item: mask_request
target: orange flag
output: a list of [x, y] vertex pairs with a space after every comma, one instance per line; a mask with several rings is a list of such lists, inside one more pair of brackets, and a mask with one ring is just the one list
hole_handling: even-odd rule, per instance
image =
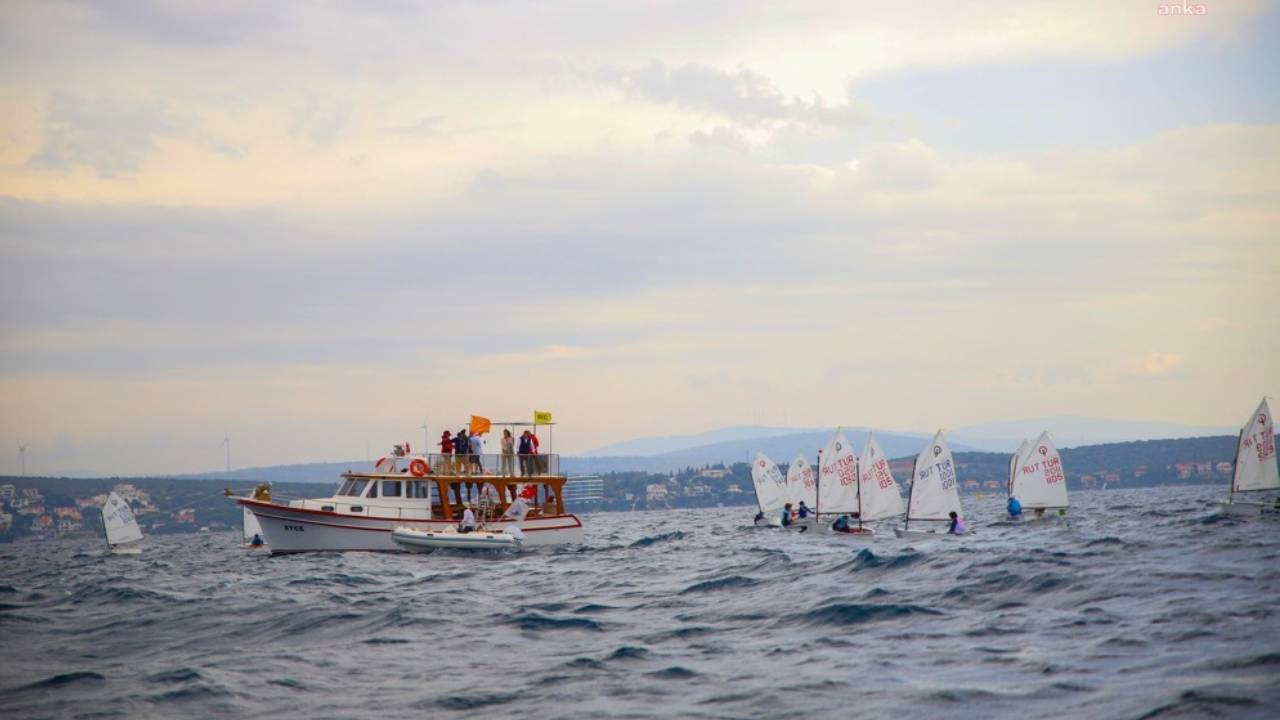
[[470, 420], [469, 433], [474, 435], [489, 432], [491, 428], [491, 424], [489, 419], [481, 416], [472, 415]]

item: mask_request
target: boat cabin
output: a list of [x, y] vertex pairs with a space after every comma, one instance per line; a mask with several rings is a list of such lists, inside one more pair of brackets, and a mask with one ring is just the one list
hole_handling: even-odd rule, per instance
[[529, 509], [527, 517], [564, 515], [563, 490], [567, 478], [559, 474], [557, 455], [520, 456], [522, 463], [511, 462], [512, 456], [490, 455], [449, 456], [432, 454], [382, 458], [374, 472], [347, 472], [342, 475], [342, 482], [332, 497], [294, 501], [289, 506], [330, 512], [392, 518], [454, 521], [461, 518], [464, 507], [470, 505], [480, 521], [500, 519], [517, 499], [523, 497]]

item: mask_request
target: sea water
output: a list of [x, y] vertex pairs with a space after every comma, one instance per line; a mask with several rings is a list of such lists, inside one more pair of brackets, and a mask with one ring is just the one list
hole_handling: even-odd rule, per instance
[[976, 535], [962, 540], [898, 541], [887, 526], [869, 543], [847, 536], [753, 528], [749, 507], [588, 515], [586, 544], [497, 554], [314, 554], [276, 557], [244, 549], [233, 533], [148, 537], [141, 557], [111, 557], [91, 538], [0, 546], [0, 715], [6, 718], [270, 717], [275, 718], [617, 717], [1122, 718], [1280, 717], [1280, 563], [1280, 521], [1219, 518], [1213, 506], [1222, 489], [1196, 487], [1076, 493], [1067, 522], [1017, 525], [1000, 522], [1004, 498], [964, 499]]

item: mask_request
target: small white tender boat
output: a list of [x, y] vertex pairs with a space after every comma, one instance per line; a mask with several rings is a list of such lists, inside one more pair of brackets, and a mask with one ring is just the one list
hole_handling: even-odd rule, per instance
[[392, 540], [401, 548], [410, 552], [421, 553], [443, 548], [496, 550], [516, 548], [523, 544], [524, 536], [518, 527], [510, 527], [500, 531], [477, 530], [465, 533], [460, 532], [451, 527], [440, 530], [416, 530], [406, 527], [396, 527], [391, 534]]

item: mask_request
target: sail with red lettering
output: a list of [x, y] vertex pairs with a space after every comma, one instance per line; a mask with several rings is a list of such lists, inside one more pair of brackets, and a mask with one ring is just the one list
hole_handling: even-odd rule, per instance
[[1024, 508], [1065, 508], [1069, 506], [1065, 475], [1060, 455], [1047, 430], [1021, 454], [1010, 490], [1011, 495], [1018, 498]]
[[905, 511], [899, 487], [893, 477], [883, 451], [873, 434], [869, 434], [865, 448], [859, 463], [859, 487], [861, 510], [861, 520], [865, 522], [899, 516]]
[[1280, 474], [1277, 467], [1274, 420], [1265, 397], [1244, 427], [1239, 439], [1232, 488], [1233, 492], [1265, 490], [1280, 488]]
[[919, 455], [914, 466], [911, 490], [908, 505], [907, 520], [949, 520], [949, 512], [962, 513], [958, 489], [957, 469], [950, 450], [940, 430]]
[[787, 499], [796, 507], [802, 500], [810, 508], [814, 508], [817, 500], [817, 479], [814, 471], [804, 454], [800, 453], [792, 462], [787, 473]]
[[773, 461], [761, 452], [758, 452], [752, 467], [752, 478], [760, 511], [768, 515], [775, 513], [781, 510], [788, 501], [786, 479]]
[[822, 514], [849, 513], [858, 511], [857, 459], [850, 444], [839, 428], [821, 454], [816, 511]]

